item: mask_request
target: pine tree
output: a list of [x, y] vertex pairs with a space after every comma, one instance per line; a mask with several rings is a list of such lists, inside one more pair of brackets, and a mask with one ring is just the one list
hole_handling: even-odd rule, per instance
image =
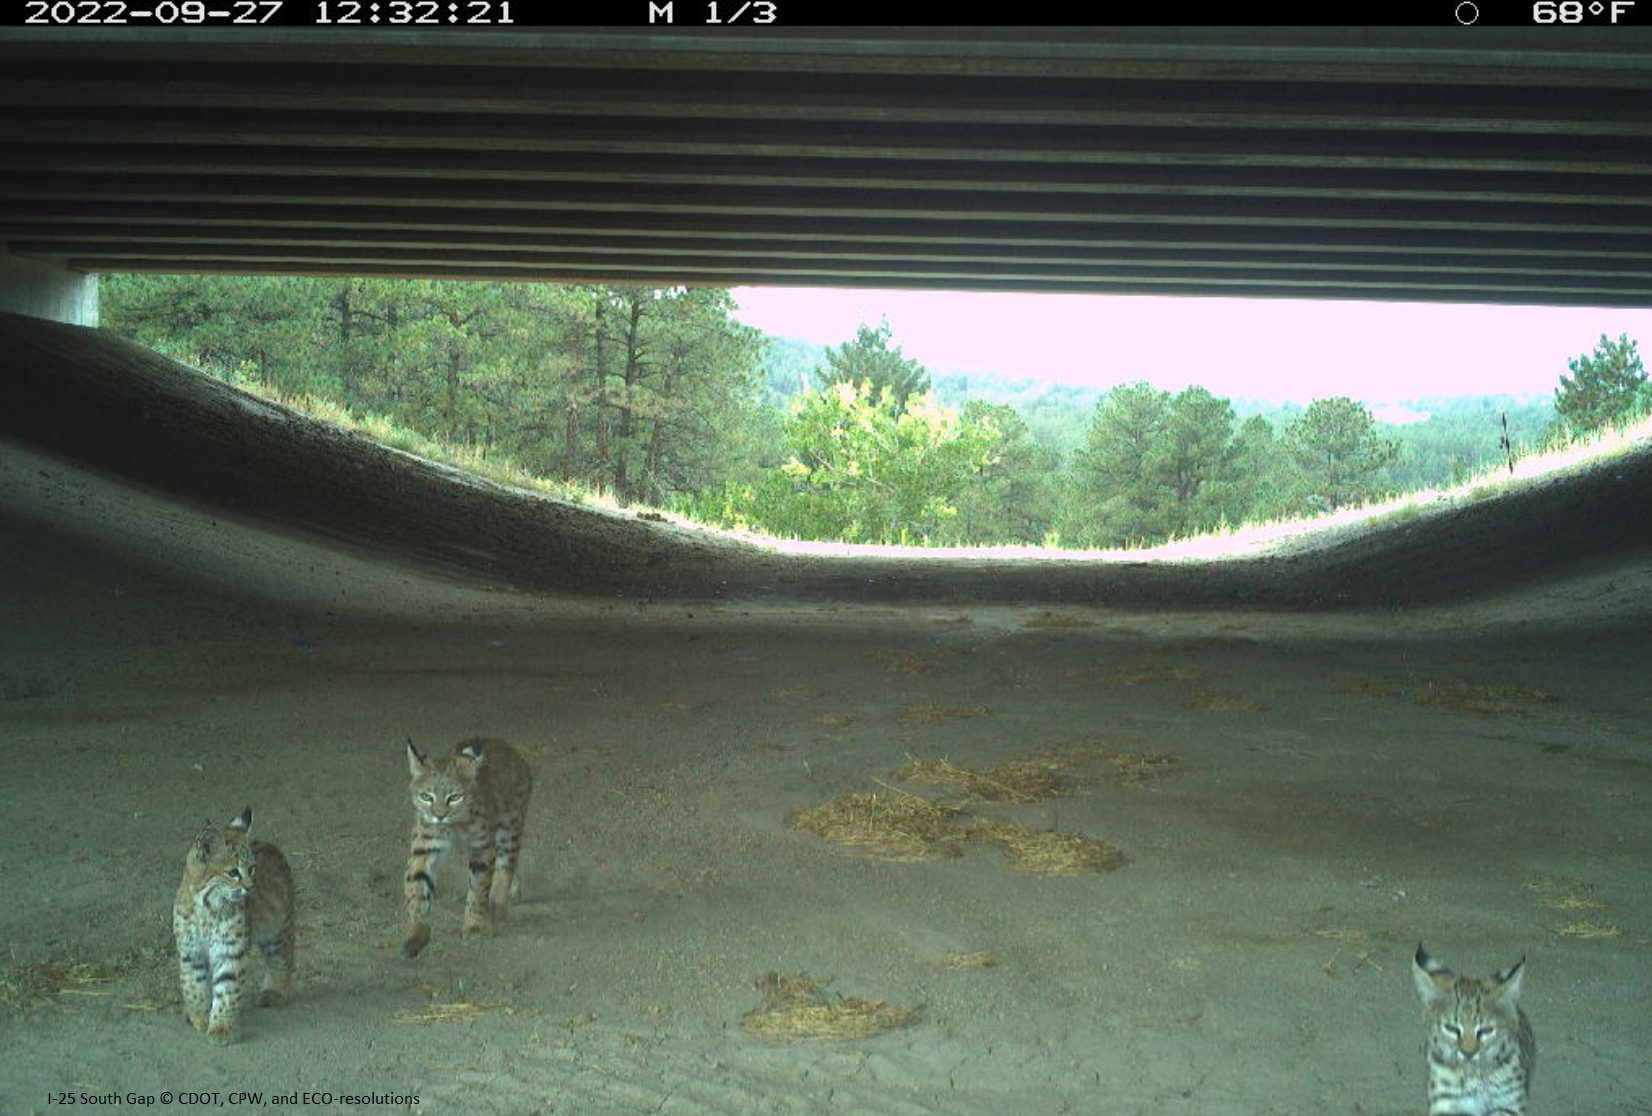
[[1375, 421], [1368, 409], [1348, 397], [1314, 400], [1300, 417], [1288, 424], [1279, 442], [1293, 473], [1299, 509], [1310, 512], [1332, 510], [1365, 500], [1376, 494], [1378, 474], [1398, 459], [1399, 442], [1382, 439], [1374, 432]]
[[868, 387], [867, 395], [876, 399], [886, 388], [894, 401], [897, 414], [904, 410], [908, 399], [930, 390], [930, 378], [923, 366], [904, 356], [898, 346], [890, 347], [891, 329], [886, 319], [875, 329], [861, 323], [854, 340], [826, 352], [827, 365], [814, 371], [816, 386], [823, 391], [840, 382]]
[[1559, 423], [1574, 433], [1599, 429], [1623, 420], [1652, 407], [1652, 390], [1635, 342], [1622, 333], [1615, 343], [1602, 333], [1593, 353], [1568, 361], [1571, 376], [1561, 376], [1555, 403]]

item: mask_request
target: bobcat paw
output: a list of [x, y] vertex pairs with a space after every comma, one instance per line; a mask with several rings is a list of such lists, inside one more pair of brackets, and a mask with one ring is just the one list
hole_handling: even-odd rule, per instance
[[403, 944], [402, 950], [404, 957], [409, 959], [416, 958], [429, 942], [430, 932], [428, 927], [421, 925], [414, 930], [406, 939]]
[[236, 1042], [239, 1038], [238, 1027], [225, 1023], [217, 1023], [208, 1028], [207, 1035], [209, 1041], [216, 1045], [227, 1045]]
[[199, 1031], [203, 1031], [207, 1029], [208, 1023], [207, 1017], [204, 1013], [188, 1011], [186, 1017], [193, 1027]]
[[462, 934], [467, 938], [476, 935], [484, 935], [491, 934], [493, 930], [492, 917], [467, 917], [464, 923]]

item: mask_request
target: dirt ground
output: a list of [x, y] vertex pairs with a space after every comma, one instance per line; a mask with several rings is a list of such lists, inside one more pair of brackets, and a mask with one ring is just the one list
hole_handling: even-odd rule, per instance
[[[1636, 550], [1471, 605], [1381, 613], [1232, 613], [996, 605], [696, 604], [565, 598], [423, 575], [294, 531], [271, 531], [0, 441], [0, 726], [6, 896], [0, 919], [0, 1112], [55, 1112], [62, 1098], [150, 1097], [159, 1111], [678, 1114], [1398, 1116], [1422, 1111], [1421, 1023], [1406, 969], [1416, 943], [1473, 975], [1528, 957], [1526, 1004], [1540, 1039], [1534, 1114], [1642, 1115], [1652, 1109], [1644, 1027], [1652, 1014], [1652, 687], [1647, 684], [1652, 561]], [[898, 782], [891, 773], [917, 758], [984, 769], [1052, 747], [1166, 757], [1141, 781], [1094, 780], [1042, 803], [968, 805], [969, 816], [1096, 838], [1122, 850], [1125, 864], [1107, 875], [1051, 877], [1014, 870], [990, 844], [926, 863], [879, 862], [786, 826], [788, 812], [855, 792], [946, 798], [946, 788]], [[169, 945], [169, 908], [190, 837], [245, 807], [293, 862], [300, 892], [299, 976], [287, 1007], [248, 1010], [243, 1043], [214, 1049], [183, 1020]], [[491, 939], [460, 940], [461, 866], [438, 879], [434, 943], [416, 962], [402, 960], [400, 882], [409, 822], [403, 740], [438, 749], [474, 734], [514, 741], [536, 770], [519, 905]], [[828, 993], [917, 1009], [907, 1027], [847, 1043], [773, 1040], [742, 1028], [769, 972], [829, 979]], [[272, 1104], [291, 1093], [333, 1094], [331, 1103]]]

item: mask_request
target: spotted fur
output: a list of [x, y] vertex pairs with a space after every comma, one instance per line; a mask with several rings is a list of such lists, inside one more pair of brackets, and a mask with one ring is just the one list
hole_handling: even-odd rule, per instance
[[188, 851], [182, 880], [175, 899], [173, 925], [179, 960], [181, 988], [187, 1019], [217, 1044], [237, 1040], [246, 962], [253, 946], [261, 951], [268, 966], [257, 1003], [268, 1007], [284, 1002], [295, 964], [294, 889], [289, 863], [274, 845], [247, 837], [253, 815], [249, 807], [221, 831], [209, 822]]
[[1526, 1014], [1518, 1007], [1524, 960], [1483, 980], [1458, 977], [1419, 946], [1412, 965], [1413, 982], [1424, 1007], [1428, 1028], [1425, 1048], [1428, 1067], [1428, 1116], [1526, 1116], [1530, 1077], [1535, 1063], [1535, 1040]]
[[532, 784], [532, 774], [523, 758], [503, 740], [473, 739], [458, 744], [451, 754], [430, 760], [409, 741], [407, 750], [411, 779], [410, 791], [415, 817], [404, 883], [404, 893], [409, 929], [403, 948], [404, 956], [414, 958], [427, 946], [431, 934], [426, 919], [434, 889], [435, 868], [449, 848], [462, 844], [468, 855], [469, 883], [462, 934], [489, 933], [495, 916], [503, 916], [520, 889], [515, 870]]

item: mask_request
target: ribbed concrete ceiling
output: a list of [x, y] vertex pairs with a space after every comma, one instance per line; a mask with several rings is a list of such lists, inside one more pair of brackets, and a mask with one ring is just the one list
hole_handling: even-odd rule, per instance
[[737, 285], [817, 285], [1652, 306], [1652, 40], [1642, 28], [1226, 29], [723, 29], [693, 31], [0, 30], [0, 236], [10, 254], [62, 261], [75, 269], [379, 275]]

